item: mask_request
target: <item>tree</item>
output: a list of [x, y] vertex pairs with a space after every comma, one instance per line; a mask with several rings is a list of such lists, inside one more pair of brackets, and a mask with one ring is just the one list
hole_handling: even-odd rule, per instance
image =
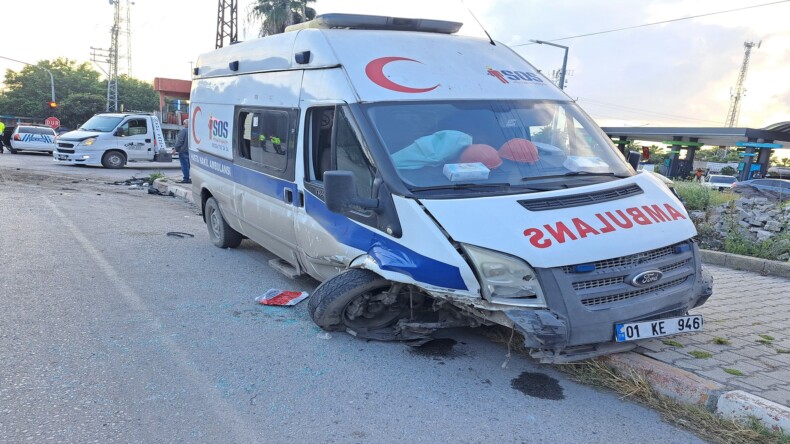
[[317, 0], [258, 0], [251, 5], [248, 14], [248, 19], [254, 22], [261, 21], [261, 27], [259, 33], [260, 36], [264, 36], [282, 33], [287, 26], [313, 19], [316, 14], [314, 9], [306, 5]]
[[61, 103], [60, 108], [68, 111], [61, 119], [61, 125], [66, 128], [71, 129], [75, 129], [85, 122], [97, 112], [104, 111], [107, 97], [92, 93], [76, 93], [72, 94]]
[[52, 87], [49, 75], [43, 68], [50, 70], [53, 76], [55, 87], [56, 101], [61, 103], [73, 93], [101, 93], [101, 85], [99, 81], [99, 74], [87, 63], [77, 65], [76, 61], [60, 58], [53, 62], [45, 60], [38, 62], [35, 66], [27, 65], [19, 71], [6, 70], [5, 79], [6, 91], [0, 95], [0, 113], [27, 117], [42, 118], [53, 115], [61, 118], [66, 110], [61, 106], [54, 110], [49, 108], [48, 103], [51, 99], [51, 91]]
[[[125, 75], [118, 76], [118, 100], [119, 110], [130, 111], [140, 111], [149, 112], [159, 109], [159, 99], [151, 84]], [[104, 83], [106, 88], [106, 81]]]
[[[88, 63], [77, 64], [76, 61], [60, 58], [54, 61], [41, 61], [32, 66], [26, 66], [19, 71], [7, 70], [5, 74], [6, 90], [0, 94], [0, 114], [28, 117], [42, 120], [50, 116], [58, 117], [64, 127], [73, 128], [83, 123], [94, 114], [105, 110], [107, 85], [107, 81], [100, 81], [100, 74]], [[153, 111], [159, 108], [158, 97], [151, 84], [126, 76], [120, 76], [118, 80], [118, 89], [119, 105], [123, 104], [125, 110]], [[49, 75], [42, 67], [52, 71], [55, 84], [55, 91], [58, 107], [54, 109], [49, 108], [48, 103], [51, 98], [51, 84]]]

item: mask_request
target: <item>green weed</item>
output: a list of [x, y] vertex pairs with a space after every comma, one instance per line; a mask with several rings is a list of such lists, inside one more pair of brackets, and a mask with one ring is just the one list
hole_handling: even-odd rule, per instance
[[743, 376], [746, 375], [742, 372], [736, 369], [726, 368], [722, 369], [727, 373], [732, 375], [739, 376]]
[[713, 339], [712, 343], [718, 345], [731, 345], [731, 342], [725, 338], [717, 337]]
[[713, 356], [712, 355], [712, 354], [708, 352], [700, 351], [690, 351], [689, 354], [698, 359], [707, 359]]

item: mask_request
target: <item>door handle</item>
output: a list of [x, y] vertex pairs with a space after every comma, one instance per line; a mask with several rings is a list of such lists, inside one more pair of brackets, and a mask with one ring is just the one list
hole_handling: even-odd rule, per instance
[[293, 190], [289, 189], [285, 188], [287, 189], [284, 189], [284, 201], [287, 203], [293, 203]]
[[145, 139], [146, 144], [147, 143], [150, 143], [151, 141], [151, 139]]
[[304, 207], [305, 200], [304, 197], [304, 192], [301, 190], [299, 190], [298, 193], [298, 199], [297, 206], [300, 207]]

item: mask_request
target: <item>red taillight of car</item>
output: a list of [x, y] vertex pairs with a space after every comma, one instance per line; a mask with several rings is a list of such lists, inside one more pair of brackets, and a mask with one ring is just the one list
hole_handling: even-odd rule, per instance
[[15, 134], [13, 137], [13, 139], [17, 141], [21, 141], [22, 140], [20, 135], [19, 134]]

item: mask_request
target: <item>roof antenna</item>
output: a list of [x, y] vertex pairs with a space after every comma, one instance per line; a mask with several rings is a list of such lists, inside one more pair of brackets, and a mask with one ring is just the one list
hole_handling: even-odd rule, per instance
[[463, 0], [460, 0], [462, 4], [478, 24], [484, 32], [489, 39], [491, 45], [496, 46], [496, 44], [489, 34], [485, 29], [478, 19], [476, 17], [469, 7], [466, 6]]

